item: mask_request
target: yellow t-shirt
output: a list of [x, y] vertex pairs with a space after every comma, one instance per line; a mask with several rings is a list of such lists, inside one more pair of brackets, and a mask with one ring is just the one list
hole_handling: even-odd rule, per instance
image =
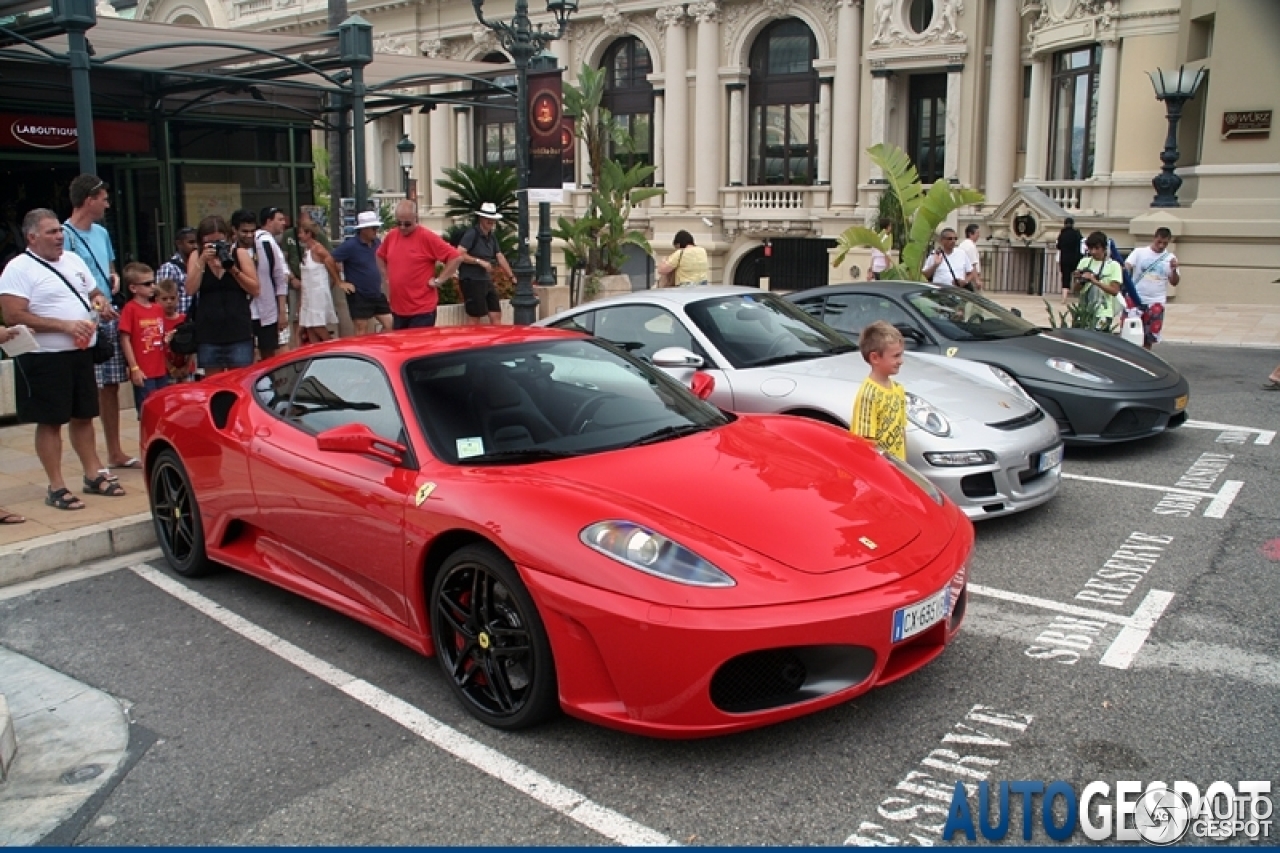
[[891, 388], [885, 388], [868, 376], [861, 385], [855, 398], [850, 428], [851, 433], [870, 439], [884, 452], [905, 461], [907, 425], [905, 391], [903, 386], [891, 380]]
[[683, 249], [678, 249], [665, 259], [665, 263], [672, 265], [678, 265], [674, 272], [674, 281], [676, 285], [697, 284], [703, 284], [708, 283], [709, 275], [709, 260], [705, 249], [698, 246], [689, 246]]

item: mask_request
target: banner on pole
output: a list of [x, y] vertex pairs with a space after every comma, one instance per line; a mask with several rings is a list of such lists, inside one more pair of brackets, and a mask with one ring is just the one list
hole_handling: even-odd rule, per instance
[[563, 184], [562, 107], [561, 71], [556, 70], [528, 75], [528, 89], [530, 188], [559, 190]]

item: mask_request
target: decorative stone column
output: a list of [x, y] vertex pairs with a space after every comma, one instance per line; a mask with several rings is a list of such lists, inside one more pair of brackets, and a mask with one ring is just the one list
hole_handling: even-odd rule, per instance
[[665, 35], [665, 116], [663, 145], [666, 153], [664, 206], [670, 208], [683, 208], [687, 206], [687, 166], [688, 148], [687, 129], [689, 125], [688, 110], [686, 13], [683, 6], [664, 6], [657, 11], [656, 18]]
[[[882, 68], [872, 68], [870, 144], [874, 146], [885, 142], [887, 133], [888, 91], [888, 83], [893, 71]], [[884, 183], [883, 171], [872, 161], [869, 172], [869, 183]]]
[[1046, 78], [1046, 60], [1041, 57], [1033, 57], [1031, 65], [1030, 90], [1024, 181], [1031, 183], [1042, 181], [1045, 175], [1045, 159], [1047, 143], [1048, 94], [1045, 90]]
[[832, 78], [820, 78], [816, 122], [817, 168], [816, 185], [829, 185], [832, 159], [832, 124], [831, 120], [832, 104]]
[[944, 161], [944, 176], [949, 183], [958, 183], [959, 149], [961, 118], [962, 80], [963, 64], [952, 64], [947, 66], [945, 133], [946, 143]]
[[1020, 99], [1020, 19], [1016, 0], [995, 0], [991, 47], [991, 69], [989, 85], [985, 168], [985, 195], [987, 205], [998, 205], [1011, 194], [1016, 168], [1017, 123]]
[[[662, 89], [654, 89], [654, 96], [653, 129], [654, 149], [653, 153], [654, 177], [655, 186], [665, 186], [665, 132], [664, 93]], [[658, 196], [651, 203], [661, 206], [664, 196]]]
[[830, 171], [831, 179], [831, 208], [851, 208], [856, 202], [857, 163], [861, 150], [859, 143], [860, 115], [860, 85], [859, 78], [862, 46], [861, 41], [863, 5], [862, 0], [837, 0], [837, 41], [836, 64], [832, 86], [832, 125], [830, 139], [841, 139], [840, 152], [832, 151]]
[[717, 0], [705, 0], [689, 5], [687, 13], [697, 21], [697, 46], [695, 92], [695, 121], [691, 127], [695, 141], [695, 206], [702, 211], [714, 211], [720, 207], [719, 190], [721, 179], [721, 154], [722, 150], [718, 70], [720, 53], [719, 40], [719, 25], [720, 9]]
[[1119, 45], [1113, 33], [1103, 38], [1099, 79], [1095, 150], [1092, 177], [1096, 179], [1110, 179], [1113, 167], [1118, 93]]
[[472, 116], [470, 107], [454, 107], [455, 130], [456, 134], [455, 153], [455, 161], [459, 165], [472, 163], [474, 156], [471, 142], [472, 136]]
[[739, 82], [730, 84], [726, 87], [728, 96], [729, 110], [728, 144], [729, 182], [731, 186], [744, 186], [744, 156], [746, 145], [744, 138], [745, 123], [744, 116], [744, 101], [746, 84]]
[[[430, 157], [430, 186], [419, 195], [429, 196], [431, 208], [444, 209], [449, 192], [437, 185], [435, 181], [444, 177], [444, 168], [455, 162], [450, 149], [452, 109], [445, 105], [438, 104], [428, 113]], [[450, 88], [442, 83], [431, 87], [431, 94], [446, 97]]]

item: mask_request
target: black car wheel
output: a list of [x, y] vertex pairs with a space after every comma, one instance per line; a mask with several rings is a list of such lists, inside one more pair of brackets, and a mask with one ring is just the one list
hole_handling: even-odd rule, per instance
[[176, 573], [185, 577], [198, 577], [211, 572], [213, 565], [207, 556], [201, 518], [189, 477], [177, 453], [169, 448], [159, 454], [152, 468], [150, 479], [150, 502], [156, 534], [166, 560]]
[[489, 546], [474, 545], [460, 549], [446, 560], [433, 583], [430, 598], [434, 647], [451, 689], [471, 714], [489, 726], [509, 730], [524, 728], [545, 721], [558, 707], [556, 676], [549, 640], [532, 600], [508, 558]]

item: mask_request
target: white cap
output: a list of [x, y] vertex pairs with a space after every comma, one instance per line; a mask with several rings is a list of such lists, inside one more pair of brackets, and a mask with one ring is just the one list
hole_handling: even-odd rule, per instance
[[357, 230], [370, 227], [376, 228], [380, 228], [382, 223], [377, 213], [373, 211], [362, 211], [357, 215], [356, 228]]

